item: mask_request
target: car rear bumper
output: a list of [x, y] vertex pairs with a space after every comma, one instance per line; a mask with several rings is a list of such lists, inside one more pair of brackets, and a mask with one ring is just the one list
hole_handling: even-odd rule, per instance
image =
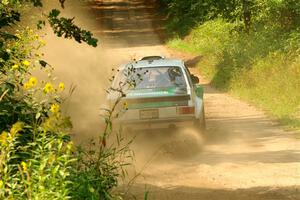
[[132, 130], [146, 130], [157, 129], [176, 128], [185, 127], [189, 126], [193, 126], [195, 123], [195, 118], [193, 117], [188, 117], [184, 118], [180, 118], [162, 119], [140, 120], [121, 120], [117, 122], [124, 128], [128, 128]]

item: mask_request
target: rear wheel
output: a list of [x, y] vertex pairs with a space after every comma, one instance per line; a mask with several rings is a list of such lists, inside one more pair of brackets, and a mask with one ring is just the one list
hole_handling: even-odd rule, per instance
[[205, 133], [206, 128], [206, 124], [205, 115], [204, 107], [202, 107], [202, 112], [201, 110], [200, 118], [195, 120], [195, 126], [197, 130], [201, 131], [201, 133]]

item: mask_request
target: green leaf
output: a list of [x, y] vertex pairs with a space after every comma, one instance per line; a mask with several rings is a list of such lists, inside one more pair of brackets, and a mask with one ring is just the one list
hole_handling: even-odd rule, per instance
[[39, 64], [43, 67], [47, 67], [45, 66], [49, 65], [46, 61], [42, 60], [39, 60]]
[[60, 13], [60, 11], [56, 9], [52, 9], [49, 14], [49, 17], [54, 18], [58, 17]]
[[0, 19], [0, 28], [4, 27], [5, 26], [9, 26], [13, 24], [15, 24], [15, 22], [19, 22], [20, 20], [20, 13], [14, 10], [2, 9], [1, 8]]
[[60, 11], [56, 9], [52, 9], [48, 15], [48, 21], [54, 32], [58, 37], [61, 37], [73, 39], [79, 43], [84, 42], [85, 42], [89, 45], [96, 47], [97, 45], [98, 39], [94, 38], [92, 33], [83, 29], [82, 29], [74, 24], [74, 18], [72, 18], [58, 17], [60, 13]]
[[45, 25], [45, 21], [43, 20], [39, 20], [37, 23], [37, 27], [38, 29], [42, 29]]
[[146, 191], [144, 195], [144, 200], [148, 200], [149, 191]]
[[98, 39], [94, 38], [90, 38], [89, 40], [88, 38], [88, 44], [94, 47], [97, 47]]
[[56, 174], [60, 166], [58, 165], [53, 169], [52, 170], [52, 174]]
[[2, 37], [6, 40], [11, 39], [17, 40], [19, 38], [14, 35], [6, 32], [4, 32], [0, 31], [0, 37]]
[[43, 6], [42, 1], [43, 0], [30, 0], [33, 4], [35, 7], [42, 7]]
[[64, 8], [64, 4], [65, 0], [59, 0], [60, 3], [62, 8]]
[[39, 119], [41, 115], [41, 114], [42, 113], [38, 112], [35, 117], [37, 119]]

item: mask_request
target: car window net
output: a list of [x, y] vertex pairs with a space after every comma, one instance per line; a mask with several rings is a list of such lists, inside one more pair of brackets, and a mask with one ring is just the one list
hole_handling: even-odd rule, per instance
[[147, 89], [173, 87], [186, 87], [186, 84], [182, 70], [178, 67], [150, 67], [148, 68], [145, 67], [141, 68], [136, 68], [134, 74], [129, 77], [128, 77], [126, 69], [121, 71], [120, 72], [118, 79], [116, 82], [123, 82], [129, 79], [129, 83], [130, 82], [134, 81], [136, 86], [131, 89]]

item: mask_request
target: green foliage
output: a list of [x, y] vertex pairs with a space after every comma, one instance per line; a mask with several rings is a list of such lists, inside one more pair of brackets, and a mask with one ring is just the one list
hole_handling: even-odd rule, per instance
[[268, 26], [279, 26], [283, 28], [288, 28], [288, 29], [299, 26], [300, 20], [300, 4], [298, 0], [287, 0], [283, 1], [273, 0], [234, 0], [213, 1], [201, 0], [189, 0], [185, 1], [175, 0], [160, 0], [161, 3], [167, 8], [169, 19], [168, 27], [170, 31], [180, 36], [181, 37], [186, 35], [196, 26], [210, 20], [221, 18], [229, 22], [235, 22], [239, 21], [245, 24], [243, 28], [247, 33], [255, 28], [259, 24], [263, 25], [268, 24]]
[[1, 66], [0, 83], [0, 92], [1, 96], [0, 101], [0, 149], [1, 153], [0, 158], [0, 199], [68, 199], [70, 183], [68, 180], [71, 170], [71, 164], [75, 161], [71, 151], [72, 143], [68, 144], [69, 138], [67, 134], [70, 128], [70, 123], [67, 117], [63, 116], [60, 111], [60, 104], [63, 102], [62, 91], [64, 87], [62, 82], [56, 86], [51, 75], [52, 68], [42, 68], [41, 70], [48, 74], [49, 81], [40, 81], [35, 77], [31, 75], [32, 71], [38, 67], [33, 64], [41, 58], [38, 55], [38, 49], [43, 46], [43, 42], [30, 28], [17, 32], [14, 36], [19, 39], [4, 43], [2, 47], [6, 51], [8, 55], [6, 60], [0, 59]]
[[[54, 32], [58, 37], [73, 38], [79, 43], [84, 42], [96, 48], [98, 40], [95, 38], [93, 38], [93, 34], [89, 31], [82, 29], [74, 24], [74, 18], [70, 18], [59, 17], [60, 11], [56, 9], [53, 9], [45, 16], [50, 25], [53, 29]], [[36, 7], [43, 7], [42, 0], [0, 0], [0, 13], [1, 11], [0, 20], [0, 29], [10, 26], [19, 22], [21, 17], [20, 8], [25, 5], [29, 2]], [[46, 23], [46, 19], [41, 19], [36, 22], [38, 28], [42, 28]], [[6, 36], [10, 35], [13, 39], [13, 35], [7, 31], [0, 30], [0, 36]], [[65, 0], [59, 0], [62, 8], [64, 8], [64, 4]], [[4, 42], [3, 37], [0, 37], [0, 44]]]
[[300, 69], [299, 58], [293, 59], [283, 52], [278, 51], [270, 53], [270, 54], [254, 63], [251, 69], [245, 69], [239, 72], [239, 77], [235, 77], [232, 81], [232, 90], [239, 95], [246, 98], [269, 111], [275, 116], [282, 119], [297, 117], [296, 114], [300, 106], [300, 94], [299, 90], [300, 82], [299, 78], [300, 76]]
[[[71, 193], [72, 198], [80, 200], [85, 199], [108, 199], [106, 200], [121, 198], [121, 196], [112, 193], [111, 190], [118, 185], [120, 178], [126, 176], [125, 166], [129, 166], [133, 158], [133, 153], [130, 149], [129, 146], [132, 141], [131, 139], [127, 140], [122, 136], [122, 128], [115, 124], [114, 121], [117, 118], [128, 109], [126, 103], [120, 104], [123, 100], [126, 89], [130, 88], [135, 86], [137, 82], [141, 80], [141, 76], [134, 67], [130, 67], [125, 71], [126, 81], [117, 83], [109, 88], [107, 91], [109, 93], [111, 104], [110, 108], [103, 108], [103, 116], [106, 125], [103, 131], [100, 135], [98, 139], [92, 139], [88, 145], [88, 149], [80, 149], [77, 153], [77, 159], [76, 168], [73, 172], [70, 180], [74, 183]], [[111, 81], [113, 80], [114, 76], [112, 76]]]
[[60, 37], [64, 36], [66, 38], [74, 38], [77, 42], [81, 43], [83, 41], [92, 46], [95, 47], [97, 46], [97, 39], [96, 39], [92, 37], [92, 33], [89, 31], [83, 30], [77, 26], [73, 23], [74, 18], [69, 19], [63, 17], [59, 18], [60, 11], [56, 9], [54, 9], [49, 13], [48, 18], [49, 22], [54, 31], [55, 34]]
[[288, 31], [278, 26], [256, 26], [256, 30], [249, 33], [240, 32], [241, 23], [230, 23], [220, 19], [208, 21], [194, 28], [188, 36], [183, 40], [176, 38], [169, 42], [170, 46], [177, 49], [199, 54], [204, 55], [204, 59], [199, 62], [199, 68], [203, 75], [210, 79], [213, 85], [220, 89], [229, 91], [245, 99], [254, 103], [282, 121], [283, 123], [299, 127], [300, 92], [299, 71], [299, 35], [298, 29], [293, 29]]
[[[174, 48], [191, 53], [205, 55], [199, 64], [201, 73], [211, 80], [212, 84], [220, 89], [230, 91], [256, 104], [278, 118], [284, 123], [293, 126], [300, 127], [300, 97], [299, 66], [300, 36], [299, 32], [300, 14], [300, 2], [296, 0], [288, 0], [284, 1], [272, 0], [242, 0], [234, 1], [230, 0], [220, 1], [200, 1], [190, 0], [186, 1], [172, 0], [161, 0], [160, 2], [167, 7], [169, 15], [169, 21], [167, 26], [173, 35], [186, 36], [182, 39], [175, 37], [169, 41], [169, 45]], [[187, 26], [180, 26], [188, 20]]]
[[132, 154], [129, 148], [129, 144], [127, 143], [120, 145], [123, 143], [120, 139], [117, 144], [112, 144], [111, 146], [107, 146], [103, 142], [103, 137], [98, 139], [101, 140], [101, 144], [97, 143], [100, 141], [91, 141], [89, 145], [89, 150], [82, 150], [78, 152], [77, 157], [78, 161], [80, 161], [76, 163], [76, 170], [73, 170], [72, 175], [70, 179], [73, 184], [72, 188], [71, 193], [72, 198], [80, 200], [85, 199], [89, 200], [90, 199], [114, 199], [118, 197], [118, 195], [111, 192], [114, 187], [118, 186], [120, 177], [125, 176], [125, 172], [124, 167], [130, 164], [129, 161]]
[[225, 45], [228, 44], [232, 43], [232, 36], [234, 33], [234, 29], [238, 26], [235, 24], [229, 23], [221, 19], [217, 19], [215, 20], [206, 22], [202, 25], [197, 26], [185, 39], [186, 42], [194, 45], [192, 46], [196, 48], [197, 52], [201, 52], [203, 55], [207, 55], [214, 54], [217, 56], [223, 53]]
[[[80, 148], [75, 148], [70, 139], [69, 133], [72, 126], [70, 119], [61, 112], [61, 107], [66, 99], [63, 91], [65, 87], [62, 82], [58, 82], [52, 75], [53, 68], [41, 57], [39, 49], [46, 44], [31, 28], [14, 25], [20, 20], [19, 8], [27, 2], [31, 3], [35, 6], [42, 6], [42, 0], [17, 1], [13, 0], [0, 0], [0, 8], [1, 12], [0, 19], [0, 131], [0, 199], [81, 199], [113, 199], [119, 197], [113, 194], [112, 189], [117, 186], [120, 177], [125, 175], [124, 165], [129, 164], [127, 158], [131, 158], [131, 152], [128, 147], [128, 143], [123, 144], [122, 136], [118, 135], [116, 142], [110, 145], [106, 144], [109, 137], [115, 134], [113, 130], [112, 116], [117, 112], [117, 105], [123, 95], [118, 98], [111, 110], [106, 110], [108, 115], [104, 116], [106, 125], [105, 130], [99, 135], [99, 139], [90, 143], [90, 149]], [[85, 42], [93, 46], [97, 46], [97, 40], [93, 38], [91, 33], [74, 25], [73, 19], [59, 17], [60, 11], [54, 9], [47, 16], [48, 21], [58, 36], [68, 38], [73, 38], [78, 42]], [[40, 80], [32, 74], [44, 74], [47, 78]], [[42, 27], [47, 23], [41, 19], [37, 26]], [[62, 7], [65, 0], [60, 0]], [[122, 93], [121, 88], [117, 90]]]
[[4, 140], [2, 132], [1, 161], [1, 180], [3, 185], [1, 187], [0, 194], [2, 199], [67, 199], [69, 195], [69, 187], [70, 183], [67, 179], [70, 175], [71, 164], [75, 161], [71, 159], [72, 155], [70, 149], [71, 144], [65, 145], [65, 139], [61, 135], [47, 134], [46, 129], [42, 132], [36, 132], [35, 139], [25, 145], [21, 145], [22, 134], [27, 134], [21, 131], [14, 134], [13, 129], [21, 123], [15, 123], [9, 133], [5, 133], [9, 136]]

